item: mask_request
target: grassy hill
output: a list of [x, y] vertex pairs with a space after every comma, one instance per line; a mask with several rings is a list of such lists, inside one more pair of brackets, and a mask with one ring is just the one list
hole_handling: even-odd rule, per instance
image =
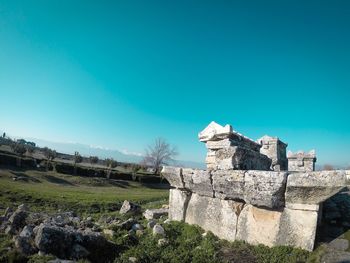
[[4, 210], [8, 206], [14, 206], [23, 203], [27, 203], [34, 210], [41, 210], [54, 211], [58, 209], [67, 210], [73, 210], [78, 213], [89, 214], [106, 213], [110, 213], [119, 209], [123, 201], [127, 199], [145, 205], [151, 205], [158, 202], [166, 203], [168, 196], [168, 186], [160, 184], [143, 184], [138, 182], [117, 180], [108, 180], [104, 178], [97, 178], [74, 176], [57, 173], [52, 171], [48, 172], [33, 170], [23, 170], [4, 167], [0, 168], [0, 210]]

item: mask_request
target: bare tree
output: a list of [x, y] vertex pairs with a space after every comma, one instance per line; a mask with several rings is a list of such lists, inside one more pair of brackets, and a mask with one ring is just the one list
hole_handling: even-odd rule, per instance
[[90, 156], [89, 159], [91, 166], [92, 167], [94, 166], [92, 165], [98, 163], [99, 159], [97, 156]]
[[81, 163], [83, 159], [81, 155], [80, 156], [79, 152], [75, 151], [73, 159], [74, 167], [74, 175], [76, 175], [77, 165], [77, 163]]
[[156, 138], [153, 144], [148, 146], [146, 150], [145, 151], [145, 156], [142, 163], [146, 165], [151, 166], [154, 170], [154, 174], [158, 174], [162, 165], [166, 165], [174, 161], [174, 157], [178, 154], [176, 149], [175, 147], [170, 145], [165, 139], [161, 138]]
[[[54, 150], [52, 150], [47, 147], [46, 147], [44, 148], [43, 149], [43, 153], [45, 156], [47, 160], [46, 165], [46, 170], [47, 172], [49, 168], [49, 164], [52, 164], [52, 162], [57, 156], [57, 152]], [[55, 165], [53, 165], [53, 169], [55, 170]]]
[[335, 170], [333, 166], [329, 164], [326, 164], [323, 166], [323, 170]]
[[106, 160], [105, 158], [105, 163], [108, 169], [107, 170], [107, 179], [110, 179], [111, 172], [113, 168], [117, 167], [118, 164], [117, 161], [116, 161], [112, 158], [107, 158]]
[[13, 151], [13, 152], [17, 154], [17, 158], [16, 163], [18, 167], [21, 167], [21, 163], [23, 155], [24, 155], [27, 150], [25, 146], [22, 144], [17, 142], [13, 142], [11, 145], [11, 147]]

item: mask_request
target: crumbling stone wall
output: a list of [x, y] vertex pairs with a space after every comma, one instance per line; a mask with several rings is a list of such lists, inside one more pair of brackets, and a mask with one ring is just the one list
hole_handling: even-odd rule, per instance
[[196, 224], [222, 238], [230, 241], [242, 240], [252, 244], [264, 244], [269, 246], [286, 245], [312, 250], [314, 246], [319, 210], [319, 204], [338, 192], [350, 182], [350, 171], [322, 171], [318, 172], [305, 170], [307, 162], [296, 172], [286, 171], [286, 144], [275, 138], [265, 136], [256, 142], [236, 132], [228, 125], [223, 127], [213, 122], [199, 134], [200, 141], [205, 142], [208, 149], [208, 154], [206, 160], [208, 170], [203, 170], [164, 166], [162, 172], [163, 176], [168, 180], [171, 186], [169, 201], [169, 219], [186, 222], [190, 224]]

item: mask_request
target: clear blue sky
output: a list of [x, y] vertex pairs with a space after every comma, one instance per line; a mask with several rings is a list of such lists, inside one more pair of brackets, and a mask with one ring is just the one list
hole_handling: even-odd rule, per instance
[[204, 161], [205, 147], [197, 140], [197, 133], [213, 120], [221, 124], [231, 123], [235, 129], [255, 140], [265, 134], [278, 137], [287, 142], [291, 151], [316, 149], [320, 163], [350, 164], [350, 1], [163, 1], [75, 1], [67, 0], [33, 1], [0, 0], [0, 129], [14, 135], [40, 138], [56, 141], [71, 141], [117, 149], [126, 149], [132, 152], [141, 152], [156, 136], [161, 136], [177, 146], [180, 153], [179, 159]]

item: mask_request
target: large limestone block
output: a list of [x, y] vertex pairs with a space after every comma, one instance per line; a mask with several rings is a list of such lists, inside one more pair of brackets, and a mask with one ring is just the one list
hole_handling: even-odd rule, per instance
[[215, 152], [215, 161], [217, 165], [217, 169], [224, 170], [232, 169], [243, 170], [249, 170], [247, 169], [256, 170], [269, 170], [271, 165], [271, 160], [266, 156], [255, 151], [237, 146], [231, 146], [231, 147], [220, 149]]
[[286, 185], [287, 173], [285, 172], [263, 171], [255, 171], [251, 170], [247, 171], [237, 170], [218, 170], [212, 172], [213, 189], [214, 189], [215, 196], [223, 199], [244, 200], [246, 203], [261, 207], [265, 207], [273, 209], [283, 207], [284, 205], [284, 193]]
[[183, 178], [185, 184], [185, 188], [192, 192], [199, 193], [197, 194], [213, 197], [213, 190], [211, 180], [211, 175], [209, 171], [187, 168], [183, 168], [182, 172]]
[[342, 170], [337, 170], [335, 171], [326, 171], [304, 172], [293, 173], [288, 176], [286, 191], [285, 197], [287, 202], [291, 203], [310, 204], [318, 204], [324, 201], [332, 196], [338, 192], [347, 185], [347, 176], [346, 171]]
[[245, 186], [244, 177], [245, 179], [245, 171], [237, 170], [217, 170], [212, 172], [212, 179], [214, 192], [216, 197], [223, 199], [244, 200]]
[[163, 168], [161, 172], [162, 174], [166, 179], [172, 187], [179, 188], [181, 189], [184, 188], [184, 183], [182, 173], [182, 168], [178, 167], [167, 166], [163, 166]]
[[229, 147], [234, 145], [233, 141], [231, 139], [227, 138], [226, 139], [215, 141], [210, 141], [206, 142], [206, 145], [207, 149], [212, 150], [216, 150]]
[[277, 240], [276, 245], [286, 245], [300, 248], [311, 251], [313, 250], [316, 232], [317, 226], [318, 211], [301, 210], [297, 210], [285, 208], [281, 216], [280, 229]]
[[189, 192], [177, 189], [170, 189], [169, 198], [169, 218], [170, 220], [179, 221], [183, 221], [185, 220], [186, 212], [191, 195], [191, 193]]
[[282, 213], [278, 211], [274, 211], [258, 208], [251, 205], [246, 205], [243, 209], [241, 213], [238, 218], [237, 231], [236, 239], [245, 241], [251, 244], [263, 244], [271, 247], [275, 245], [279, 232], [281, 215]]
[[207, 231], [211, 231], [220, 238], [222, 238], [230, 241], [234, 241], [236, 234], [236, 229], [237, 217], [241, 210], [244, 204], [228, 200], [221, 200], [217, 198], [213, 198], [204, 196], [201, 196], [197, 194], [192, 194], [191, 198], [188, 205], [185, 222], [198, 225]]
[[244, 195], [244, 199], [247, 203], [252, 204], [256, 206], [262, 207], [273, 208], [271, 209], [278, 208], [284, 206], [284, 195], [286, 186], [287, 176], [287, 172], [263, 171], [254, 171], [250, 170], [245, 173]]

